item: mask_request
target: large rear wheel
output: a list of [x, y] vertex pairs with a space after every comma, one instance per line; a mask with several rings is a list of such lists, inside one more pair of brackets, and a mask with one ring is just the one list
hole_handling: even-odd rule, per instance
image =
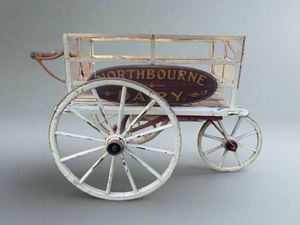
[[[152, 192], [164, 184], [171, 175], [179, 159], [181, 146], [180, 128], [176, 116], [171, 108], [165, 100], [151, 89], [136, 82], [123, 79], [103, 79], [89, 82], [80, 86], [68, 94], [57, 107], [51, 120], [49, 132], [50, 146], [55, 162], [65, 177], [76, 187], [89, 194], [96, 197], [111, 200], [127, 200], [141, 197]], [[120, 89], [120, 102], [112, 105], [118, 107], [118, 112], [111, 113], [111, 105], [101, 99], [98, 93], [99, 88], [107, 86]], [[130, 132], [139, 126], [139, 121], [145, 121], [150, 116], [153, 109], [158, 110], [168, 117], [169, 124], [161, 124], [157, 127], [149, 126], [142, 129], [137, 132]], [[137, 113], [132, 105], [127, 111], [126, 97], [127, 92], [131, 89], [139, 93], [149, 102], [145, 102]], [[84, 104], [79, 106], [73, 104], [80, 95], [93, 95], [99, 110], [91, 113]], [[133, 115], [133, 119], [122, 128], [122, 120], [125, 115]], [[142, 140], [150, 136], [155, 139], [144, 145]], [[163, 141], [167, 138], [168, 142]]]

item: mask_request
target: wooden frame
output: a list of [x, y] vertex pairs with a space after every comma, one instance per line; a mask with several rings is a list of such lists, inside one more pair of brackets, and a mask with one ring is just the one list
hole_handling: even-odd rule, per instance
[[[67, 84], [68, 93], [55, 108], [49, 129], [49, 140], [51, 152], [58, 167], [65, 177], [76, 187], [92, 196], [109, 200], [130, 200], [144, 196], [158, 189], [171, 175], [179, 159], [181, 152], [181, 131], [179, 122], [190, 121], [205, 122], [199, 131], [197, 141], [199, 154], [207, 165], [219, 171], [239, 171], [253, 162], [260, 152], [262, 144], [262, 133], [255, 121], [248, 117], [249, 111], [235, 105], [240, 78], [245, 41], [245, 36], [204, 36], [182, 35], [125, 35], [64, 33], [63, 38], [63, 51], [33, 52], [29, 55], [34, 59], [54, 78]], [[136, 48], [136, 42], [144, 42], [149, 45], [144, 55], [145, 49], [139, 54], [106, 54], [99, 50], [99, 42], [117, 42], [131, 41]], [[65, 60], [66, 80], [62, 80], [54, 75], [42, 64], [40, 60], [52, 60], [63, 55]], [[197, 49], [196, 56], [184, 48], [184, 52], [188, 52], [188, 56], [182, 54], [179, 48], [171, 48], [172, 52], [165, 55], [166, 49], [161, 47], [160, 43], [187, 43], [193, 45], [198, 43], [205, 44], [205, 51]], [[130, 186], [123, 188], [123, 181], [116, 189], [112, 188], [114, 172], [118, 167], [117, 163], [123, 167]], [[150, 176], [143, 182], [144, 176], [137, 176], [128, 169], [134, 161]], [[222, 89], [228, 89], [232, 92], [229, 101], [224, 98]], [[189, 68], [181, 65], [206, 66], [207, 72], [194, 68]], [[109, 170], [107, 179], [99, 174], [99, 170], [105, 171], [105, 165]], [[163, 169], [151, 167], [163, 158]], [[150, 142], [159, 135], [165, 135], [163, 141]], [[94, 133], [78, 125], [83, 121]], [[225, 161], [228, 154], [234, 156], [236, 160]], [[97, 182], [90, 180], [92, 174], [98, 173], [95, 177]], [[90, 166], [80, 168], [81, 172], [76, 171], [83, 163]], [[172, 93], [176, 100], [169, 99], [168, 93]], [[102, 161], [110, 159], [106, 166]], [[107, 68], [107, 63], [113, 64], [112, 67]], [[169, 72], [164, 72], [163, 68], [167, 68]], [[83, 146], [77, 141], [84, 141]], [[105, 182], [98, 182], [99, 177]], [[74, 116], [66, 116], [62, 114], [71, 114]], [[91, 146], [86, 142], [94, 142]], [[84, 157], [91, 154], [89, 159]], [[102, 166], [96, 170], [101, 162]], [[159, 86], [163, 89], [154, 89]], [[128, 162], [127, 157], [133, 160]], [[111, 45], [108, 50], [112, 52]], [[160, 47], [163, 53], [159, 53]], [[193, 99], [189, 100], [189, 94]], [[129, 76], [124, 75], [128, 72]], [[202, 94], [203, 98], [198, 97]]]
[[[90, 73], [95, 72], [95, 64], [112, 63], [115, 65], [125, 64], [158, 65], [183, 64], [190, 65], [208, 65], [207, 71], [215, 76], [218, 82], [218, 89], [219, 103], [217, 111], [218, 116], [243, 115], [248, 115], [247, 110], [242, 110], [235, 105], [241, 72], [242, 62], [244, 52], [245, 40], [245, 36], [222, 36], [178, 35], [138, 35], [132, 34], [128, 35], [122, 34], [117, 35], [107, 34], [91, 34], [63, 33], [63, 39], [67, 88], [68, 92], [72, 91], [75, 86], [85, 83], [86, 81], [75, 79], [71, 75], [71, 65], [80, 64], [89, 64]], [[102, 41], [126, 41], [149, 42], [149, 55], [95, 55], [94, 42], [100, 42]], [[200, 42], [205, 43], [209, 46], [209, 50], [206, 56], [160, 56], [156, 55], [157, 42], [186, 42], [195, 43]], [[229, 103], [224, 105], [223, 88], [231, 89], [231, 95]], [[188, 109], [188, 112], [193, 111], [193, 115], [200, 111], [200, 116], [202, 111], [211, 111], [210, 104], [206, 110], [203, 104], [201, 108]], [[83, 54], [83, 50], [82, 41], [89, 41], [89, 54]], [[222, 56], [216, 56], [216, 44], [222, 44], [223, 50]], [[180, 114], [184, 114], [183, 110], [188, 108], [180, 109], [180, 107], [174, 107]], [[219, 108], [228, 108], [224, 111], [220, 111]], [[234, 47], [231, 42], [235, 42], [238, 44]], [[78, 51], [71, 51], [77, 46]], [[214, 110], [209, 115], [216, 115]], [[76, 55], [76, 57], [70, 57], [70, 55]], [[218, 99], [215, 95], [214, 99]], [[90, 109], [92, 107], [86, 106]], [[229, 56], [231, 53], [232, 57]]]

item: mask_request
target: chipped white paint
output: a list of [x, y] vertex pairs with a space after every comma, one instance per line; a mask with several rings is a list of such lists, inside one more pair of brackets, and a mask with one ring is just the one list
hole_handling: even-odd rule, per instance
[[121, 99], [120, 103], [119, 114], [117, 126], [117, 130], [116, 133], [117, 135], [120, 134], [121, 124], [122, 118], [123, 120], [124, 112], [125, 102], [127, 90], [127, 89], [128, 88], [123, 86], [122, 88]]
[[[49, 136], [51, 151], [57, 165], [61, 171], [70, 182], [83, 191], [95, 197], [111, 200], [126, 200], [138, 198], [148, 194], [159, 188], [171, 175], [179, 159], [181, 148], [181, 137], [179, 124], [176, 116], [172, 109], [163, 98], [149, 88], [142, 85], [136, 82], [122, 79], [103, 79], [87, 83], [79, 87], [67, 95], [56, 108], [50, 125]], [[128, 136], [129, 140], [124, 136], [120, 135], [127, 143], [128, 148], [132, 148], [136, 147], [135, 151], [142, 151], [146, 150], [154, 154], [165, 153], [168, 157], [169, 163], [162, 174], [157, 172], [150, 163], [146, 163], [146, 160], [138, 156], [131, 150], [126, 149], [123, 151], [129, 155], [145, 168], [145, 172], [151, 173], [155, 179], [150, 183], [142, 187], [136, 187], [135, 177], [129, 171], [130, 165], [125, 158], [123, 153], [112, 157], [106, 150], [107, 146], [100, 142], [99, 147], [81, 151], [74, 154], [65, 156], [61, 154], [58, 147], [59, 141], [56, 136], [68, 136], [74, 138], [92, 140], [96, 142], [105, 139], [109, 139], [112, 135], [108, 135], [100, 129], [100, 128], [81, 113], [80, 107], [70, 106], [76, 97], [81, 94], [102, 86], [113, 86], [117, 86], [133, 89], [141, 92], [154, 101], [146, 106], [141, 106], [135, 115], [141, 115], [149, 110], [155, 102], [156, 108], [161, 108], [163, 114], [168, 116], [169, 123], [139, 134], [138, 136], [134, 135]], [[66, 108], [80, 119], [84, 121], [98, 131], [100, 136], [99, 140], [88, 135], [76, 134], [71, 133], [61, 130], [57, 130], [59, 122]], [[151, 134], [155, 134], [166, 129], [171, 130], [174, 136], [170, 142], [174, 146], [168, 150], [134, 144], [134, 140], [140, 136]], [[74, 159], [80, 157], [80, 160], [84, 155], [99, 151], [104, 152], [100, 158], [92, 165], [87, 168], [89, 168], [81, 177], [77, 177], [70, 169], [67, 164]], [[110, 157], [112, 158], [109, 171], [108, 177], [100, 179], [107, 179], [107, 186], [103, 189], [90, 186], [88, 177], [93, 173], [100, 163]], [[116, 164], [122, 162], [128, 180], [132, 187], [132, 191], [113, 191], [114, 171]], [[102, 104], [103, 112], [107, 113], [107, 118], [109, 118], [106, 104]], [[114, 115], [121, 115], [120, 107]], [[99, 114], [101, 114], [98, 105], [96, 105]], [[125, 110], [128, 107], [120, 104]]]
[[116, 156], [112, 156], [110, 169], [109, 174], [109, 176], [106, 190], [105, 194], [108, 195], [111, 193], [111, 188], [113, 179], [114, 171], [114, 167]]
[[126, 161], [125, 160], [124, 154], [122, 152], [120, 156], [121, 157], [122, 163], [124, 167], [126, 173], [130, 182], [132, 189], [134, 193], [135, 194], [139, 193], [138, 192], [137, 188], [132, 176]]
[[[108, 117], [106, 112], [105, 111], [101, 100], [96, 90], [94, 89], [91, 90], [91, 91], [93, 95], [94, 96], [96, 101], [97, 101], [98, 107], [104, 119], [104, 121], [107, 126], [109, 130], [111, 135], [114, 133], [111, 125], [109, 121], [109, 117]], [[101, 122], [100, 123], [101, 125]]]
[[129, 143], [126, 145], [129, 147], [139, 148], [138, 149], [150, 151], [155, 152], [166, 154], [172, 155], [176, 154], [174, 152], [167, 150], [153, 147], [142, 145], [135, 144]]
[[148, 164], [140, 158], [137, 156], [132, 152], [128, 149], [124, 152], [126, 152], [128, 154], [143, 166], [156, 177], [159, 179], [161, 179], [162, 176], [154, 169]]
[[140, 138], [149, 135], [147, 134], [151, 134], [161, 131], [168, 129], [172, 127], [172, 124], [166, 124], [168, 125], [161, 126], [153, 129], [149, 131], [142, 132], [135, 135], [133, 135], [129, 137], [126, 138], [126, 141], [130, 141], [136, 139], [136, 138]]
[[[134, 125], [141, 120], [142, 117], [152, 108], [155, 103], [154, 99], [153, 101], [152, 99], [151, 101], [144, 109], [139, 115], [138, 113], [138, 117], [137, 115], [133, 121], [132, 121], [128, 127], [122, 134], [123, 136], [127, 136], [126, 135], [129, 131], [130, 130], [131, 130]], [[124, 114], [124, 111], [123, 112]]]
[[[219, 171], [237, 171], [242, 169], [250, 165], [257, 157], [261, 149], [262, 143], [262, 134], [260, 129], [256, 123], [249, 117], [238, 117], [235, 125], [230, 135], [223, 125], [223, 123], [219, 123], [219, 127], [220, 131], [219, 134], [222, 138], [209, 134], [207, 134], [206, 131], [209, 126], [213, 126], [211, 122], [207, 121], [202, 127], [198, 135], [198, 148], [200, 155], [205, 162], [210, 166], [215, 169]], [[241, 123], [245, 123], [248, 127], [249, 124], [255, 129], [236, 137], [235, 135], [240, 126]], [[228, 153], [233, 153], [237, 160], [238, 165], [230, 165], [223, 166], [224, 161]], [[205, 150], [203, 149], [204, 145], [203, 140], [205, 138], [218, 141], [219, 142], [214, 142], [217, 146], [211, 149]], [[223, 151], [223, 154], [219, 162], [214, 162], [207, 156], [217, 151]], [[226, 142], [227, 144], [229, 139], [236, 142], [238, 146], [236, 151], [231, 151], [226, 148]], [[251, 140], [252, 147], [239, 143], [240, 139], [255, 136], [255, 140]], [[253, 153], [246, 159], [242, 160], [239, 155], [239, 152], [245, 150]], [[223, 144], [219, 145], [220, 141]]]
[[82, 135], [66, 132], [56, 131], [55, 134], [58, 135], [70, 137], [82, 139], [95, 141], [104, 142], [105, 142], [105, 139], [103, 138], [97, 138], [84, 135]]
[[97, 147], [82, 151], [78, 153], [74, 154], [64, 157], [63, 156], [60, 160], [61, 163], [62, 161], [62, 163], [72, 159], [74, 159], [78, 157], [84, 156], [91, 153], [98, 151], [105, 148], [105, 145]]
[[[213, 126], [211, 121], [207, 121], [202, 127], [198, 135], [198, 147], [200, 155], [207, 164], [218, 171], [236, 171], [242, 169], [252, 163], [259, 154], [262, 143], [261, 131], [256, 123], [248, 117], [249, 110], [235, 106], [241, 71], [245, 40], [245, 36], [208, 36], [186, 35], [147, 35], [121, 34], [117, 35], [105, 34], [88, 34], [64, 33], [63, 41], [66, 76], [66, 82], [68, 94], [56, 107], [50, 126], [49, 132], [50, 148], [55, 161], [60, 170], [69, 181], [84, 192], [96, 197], [111, 200], [126, 200], [138, 198], [148, 194], [159, 188], [171, 175], [179, 159], [181, 148], [181, 135], [177, 116], [201, 116], [236, 117], [237, 121], [232, 132], [229, 134], [221, 120], [215, 123], [221, 136], [205, 133], [208, 127]], [[75, 75], [70, 73], [72, 63], [89, 65], [89, 74], [95, 71], [95, 64], [112, 63], [116, 65], [130, 64], [149, 65], [165, 65], [176, 64], [207, 65], [209, 73], [213, 74], [218, 82], [218, 92], [209, 98], [198, 103], [170, 107], [164, 99], [152, 90], [136, 82], [122, 79], [109, 79], [97, 80], [87, 83], [87, 76], [81, 76], [79, 70]], [[95, 51], [97, 41], [128, 41], [149, 42], [149, 55], [97, 55], [100, 51]], [[174, 42], [207, 43], [209, 50], [206, 56], [156, 56], [158, 42]], [[100, 133], [98, 138], [83, 134], [77, 134], [57, 129], [63, 113], [75, 115]], [[72, 140], [77, 139], [92, 141], [99, 144], [98, 146], [68, 155], [61, 155], [58, 145], [61, 136], [68, 137]], [[152, 174], [155, 180], [151, 183], [142, 187], [137, 187], [134, 177], [131, 173], [124, 155], [125, 153], [145, 168], [145, 171]], [[105, 158], [111, 158], [108, 177], [102, 177], [98, 179], [107, 179], [106, 187], [102, 189], [89, 185], [88, 178], [103, 160], [109, 160]], [[93, 165], [88, 165], [88, 170], [78, 178], [69, 168], [67, 164], [76, 158], [80, 159], [92, 153], [96, 154], [101, 152], [100, 157]], [[137, 151], [147, 151], [151, 154], [155, 154], [159, 157], [165, 155], [169, 158], [170, 162], [165, 171], [161, 174], [154, 169], [152, 165], [133, 151], [132, 147]], [[122, 163], [132, 190], [128, 191], [113, 191], [114, 171], [117, 163]], [[96, 88], [110, 85], [122, 87], [120, 103], [112, 103], [101, 99], [97, 93]], [[165, 121], [151, 129], [143, 130], [133, 134], [129, 132], [142, 118], [147, 121], [145, 115], [152, 117], [166, 115], [170, 121]], [[174, 146], [171, 150], [142, 144], [161, 134], [166, 130], [171, 130], [175, 137], [171, 140]], [[153, 100], [147, 105], [125, 105], [127, 87], [141, 92]], [[117, 155], [110, 155], [107, 150], [107, 140], [111, 138], [116, 134], [126, 142], [124, 151]], [[236, 135], [242, 122], [248, 122], [254, 128], [236, 137]], [[224, 167], [227, 155], [232, 153], [235, 157], [238, 165]], [[202, 144], [204, 138], [216, 142], [216, 146], [204, 150]], [[208, 156], [221, 150], [221, 157], [216, 163], [209, 160]], [[243, 161], [239, 154], [240, 149], [252, 152], [250, 158]], [[229, 102], [225, 101], [222, 95], [224, 87], [231, 90], [231, 96]], [[255, 135], [257, 141], [251, 146], [245, 145], [242, 141]], [[223, 56], [217, 56], [216, 50], [218, 44], [223, 44]], [[122, 128], [124, 115], [130, 115], [129, 123]], [[86, 49], [83, 52], [84, 42], [88, 42], [88, 49], [89, 53], [85, 55]], [[117, 125], [111, 124], [110, 118], [117, 116]], [[98, 115], [102, 115], [103, 120], [99, 121]], [[237, 47], [233, 46], [231, 42], [237, 42]], [[94, 122], [87, 118], [91, 114]], [[239, 150], [234, 150], [233, 142]], [[74, 48], [79, 50], [70, 52]]]
[[94, 164], [84, 175], [79, 181], [80, 184], [82, 184], [95, 169], [108, 155], [108, 152], [105, 152]]
[[[196, 35], [149, 35], [121, 34], [117, 35], [109, 34], [91, 34], [67, 33], [63, 35], [63, 38], [66, 62], [66, 70], [68, 90], [70, 92], [74, 85], [78, 85], [84, 83], [85, 81], [72, 80], [68, 71], [70, 70], [70, 63], [76, 62], [85, 63], [90, 63], [90, 67], [94, 72], [95, 63], [102, 64], [102, 63], [127, 64], [152, 64], [159, 65], [182, 64], [208, 65], [208, 72], [212, 73], [219, 81], [220, 94], [222, 94], [222, 89], [227, 88], [231, 89], [230, 109], [236, 108], [235, 104], [237, 91], [241, 72], [242, 61], [244, 50], [245, 40], [245, 36], [218, 36]], [[136, 41], [149, 42], [149, 55], [99, 55], [95, 54], [95, 47], [94, 42], [98, 42], [101, 41]], [[196, 43], [198, 42], [207, 43], [209, 50], [206, 56], [182, 56], [178, 55], [160, 56], [156, 55], [156, 42], [192, 42]], [[76, 43], [79, 50], [76, 57], [69, 57], [69, 54], [67, 53], [70, 40], [76, 40], [72, 45]], [[89, 41], [89, 55], [81, 55], [82, 49], [81, 40]], [[223, 43], [224, 51], [222, 58], [215, 53], [216, 49], [216, 43]], [[233, 46], [230, 42], [237, 42], [237, 47]], [[229, 52], [233, 53], [233, 57], [229, 57]], [[217, 72], [220, 67], [221, 71]], [[232, 65], [229, 67], [224, 65]], [[229, 77], [226, 73], [230, 73]], [[102, 52], [98, 50], [97, 52]]]

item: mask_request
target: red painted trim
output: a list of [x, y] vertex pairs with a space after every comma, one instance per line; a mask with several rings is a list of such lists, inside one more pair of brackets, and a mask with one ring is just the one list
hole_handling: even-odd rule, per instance
[[146, 123], [146, 124], [139, 126], [130, 130], [129, 132], [135, 132], [139, 130], [143, 129], [147, 127], [152, 126], [161, 122], [169, 120], [168, 119], [168, 117], [166, 116], [162, 116], [160, 117], [159, 117]]
[[[204, 116], [186, 116], [182, 115], [184, 116], [177, 116], [178, 121], [181, 122], [190, 121], [205, 120], [209, 120], [213, 121], [222, 120], [222, 117]], [[148, 122], [145, 124], [132, 129], [128, 132], [135, 132], [139, 130], [143, 129], [147, 127], [152, 126], [159, 123], [164, 121], [168, 121], [169, 120], [167, 116], [161, 116], [157, 118]]]
[[222, 117], [205, 116], [188, 116], [182, 115], [184, 116], [177, 116], [177, 118], [180, 122], [183, 121], [189, 121], [204, 120], [214, 120], [212, 121], [222, 120]]
[[233, 140], [231, 140], [227, 139], [224, 133], [221, 129], [222, 128], [220, 128], [211, 120], [210, 120], [213, 125], [224, 137], [228, 142], [230, 145], [230, 147], [228, 144], [228, 150], [232, 151], [236, 151], [237, 149], [236, 145], [235, 145]]

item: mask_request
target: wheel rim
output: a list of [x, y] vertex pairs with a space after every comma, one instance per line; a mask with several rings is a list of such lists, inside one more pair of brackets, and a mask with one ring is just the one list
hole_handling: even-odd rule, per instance
[[[206, 121], [200, 130], [198, 136], [198, 150], [205, 163], [211, 167], [219, 171], [238, 171], [250, 165], [257, 157], [260, 152], [262, 144], [262, 135], [259, 127], [254, 120], [249, 117], [238, 117], [236, 118], [225, 118], [221, 121]], [[231, 124], [231, 127], [227, 127], [228, 124]]]
[[[84, 192], [96, 197], [111, 200], [127, 200], [141, 197], [152, 192], [161, 186], [171, 175], [179, 159], [181, 147], [180, 128], [176, 116], [164, 99], [150, 89], [136, 82], [120, 79], [107, 79], [92, 81], [80, 86], [68, 94], [57, 107], [50, 124], [49, 134], [50, 146], [53, 157], [60, 170], [69, 181]], [[130, 127], [121, 131], [121, 124], [124, 113], [126, 92], [128, 88], [135, 89], [147, 96], [152, 100], [143, 109], [144, 113], [140, 112], [137, 117], [141, 118], [146, 115], [154, 105], [163, 109], [164, 113], [168, 116], [170, 123], [166, 125], [144, 131], [138, 132], [138, 135], [129, 135]], [[119, 113], [114, 117], [118, 117], [115, 130], [110, 120], [113, 115], [106, 114], [106, 106], [102, 104], [102, 101], [94, 90], [98, 87], [106, 85], [112, 85], [119, 86], [122, 90]], [[99, 136], [93, 136], [60, 130], [64, 109], [69, 109], [73, 117], [85, 122], [84, 124], [95, 129]], [[91, 120], [69, 104], [80, 95], [91, 91], [98, 101], [99, 115], [91, 115]], [[149, 134], [165, 133], [169, 130], [173, 135], [173, 141], [172, 148], [163, 148], [152, 146], [144, 146], [135, 142], [141, 136]], [[75, 140], [91, 141], [99, 144], [93, 148], [85, 149], [71, 154], [62, 153], [64, 147], [69, 152], [68, 142], [65, 146], [59, 143], [62, 137], [71, 140]], [[106, 177], [101, 177], [101, 179], [106, 179], [106, 187], [99, 188], [94, 185], [89, 184], [88, 179], [105, 160], [108, 164], [108, 173]], [[148, 161], [140, 157], [141, 152], [146, 152], [156, 154], [155, 156], [161, 158], [163, 154], [168, 156], [168, 165], [162, 170], [157, 170], [152, 167]], [[121, 164], [126, 175], [127, 184], [129, 180], [131, 190], [126, 190], [116, 191], [112, 189], [117, 179], [113, 177], [118, 164]], [[73, 171], [67, 164], [94, 154], [95, 154], [94, 161], [87, 171], [83, 172], [80, 176]], [[132, 173], [134, 166], [128, 163], [128, 158], [135, 162], [154, 178], [149, 184], [145, 184], [139, 185]], [[136, 125], [137, 121], [130, 123], [131, 128]], [[102, 122], [98, 120], [98, 116], [102, 116]], [[116, 149], [118, 154], [111, 153]], [[118, 146], [125, 147], [121, 151]], [[122, 140], [121, 145], [116, 139]], [[117, 161], [118, 157], [120, 162]]]

